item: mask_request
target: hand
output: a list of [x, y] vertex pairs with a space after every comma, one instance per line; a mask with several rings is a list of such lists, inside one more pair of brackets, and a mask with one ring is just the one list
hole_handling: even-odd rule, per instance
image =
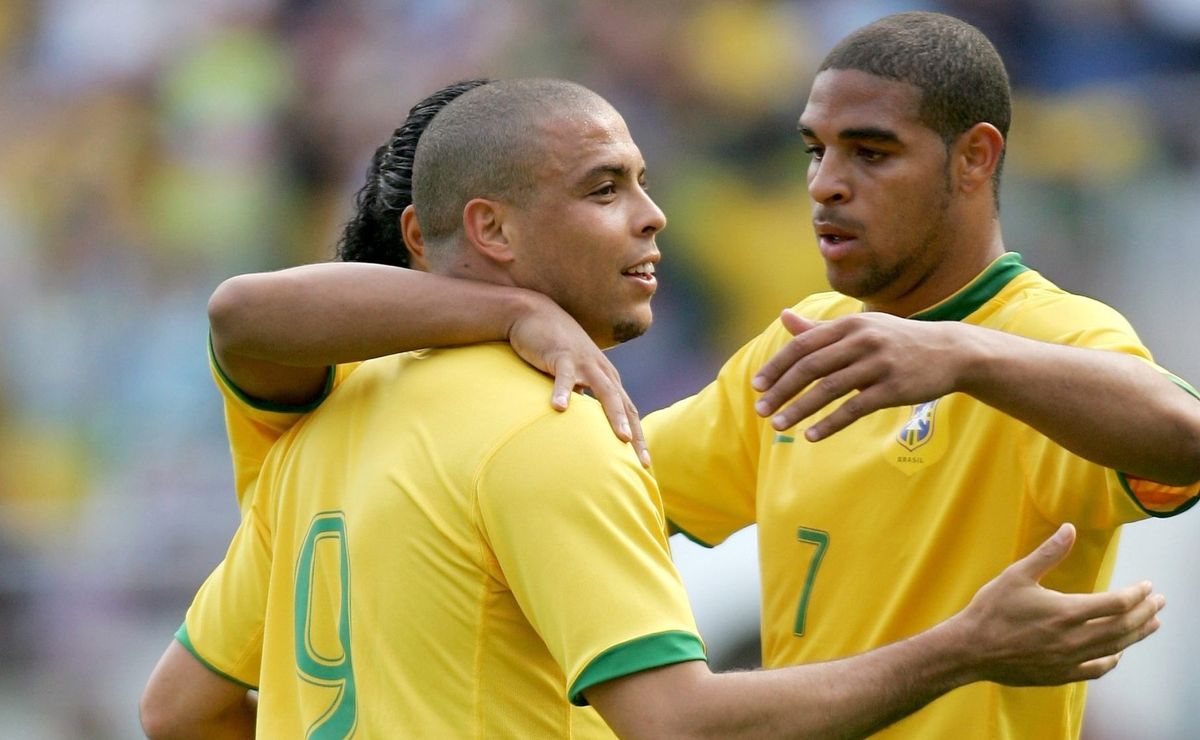
[[[780, 319], [794, 337], [757, 372], [752, 386], [763, 393], [755, 407], [760, 416], [772, 416], [772, 427], [782, 432], [841, 397], [858, 390], [831, 413], [809, 426], [804, 435], [810, 442], [825, 438], [878, 409], [920, 403], [954, 392], [961, 372], [963, 354], [970, 344], [960, 340], [963, 327], [956, 322], [923, 322], [877, 313], [863, 313], [823, 322], [808, 320], [785, 310]], [[779, 409], [794, 397], [788, 408]]]
[[586, 388], [599, 401], [614, 432], [623, 442], [631, 442], [644, 467], [649, 468], [651, 461], [637, 409], [621, 384], [619, 373], [603, 353], [572, 317], [551, 300], [538, 298], [531, 309], [515, 320], [509, 330], [508, 340], [519, 356], [532, 366], [554, 377], [551, 404], [560, 412], [567, 408], [571, 391]]
[[1099, 678], [1117, 665], [1122, 650], [1154, 633], [1160, 625], [1156, 615], [1166, 604], [1162, 594], [1151, 595], [1151, 583], [1144, 582], [1112, 592], [1093, 594], [1065, 594], [1043, 588], [1037, 582], [1066, 558], [1076, 537], [1073, 526], [1064, 523], [1056, 534], [980, 589], [967, 607], [952, 619], [966, 621], [966, 645], [980, 660], [981, 679], [1016, 686], [1050, 685]]

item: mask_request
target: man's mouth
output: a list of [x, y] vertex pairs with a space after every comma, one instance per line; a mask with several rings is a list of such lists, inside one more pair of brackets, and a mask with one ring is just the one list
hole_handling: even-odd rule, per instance
[[651, 282], [655, 280], [655, 268], [653, 262], [646, 261], [623, 271], [623, 275], [647, 282]]

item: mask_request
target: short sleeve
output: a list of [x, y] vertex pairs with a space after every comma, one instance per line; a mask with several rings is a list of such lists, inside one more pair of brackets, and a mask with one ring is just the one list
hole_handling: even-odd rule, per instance
[[501, 578], [567, 678], [569, 700], [585, 705], [584, 691], [598, 683], [663, 665], [706, 658], [683, 587], [670, 557], [661, 505], [654, 483], [629, 448], [612, 435], [597, 404], [577, 399], [567, 411], [540, 417], [505, 441], [483, 464], [475, 481], [481, 531], [495, 558]]
[[318, 397], [303, 405], [280, 404], [251, 397], [235, 385], [225, 374], [216, 361], [210, 338], [208, 351], [210, 370], [223, 401], [226, 425], [234, 471], [235, 492], [240, 510], [245, 513], [250, 504], [250, 494], [265, 458], [272, 445], [304, 415], [316, 409], [361, 363], [349, 363], [330, 367], [324, 389]]
[[252, 507], [243, 517], [225, 558], [203, 583], [188, 610], [183, 624], [176, 634], [177, 639], [205, 666], [227, 679], [253, 688], [258, 686], [271, 566], [270, 534], [256, 506]]
[[716, 380], [697, 394], [646, 417], [643, 424], [668, 519], [676, 529], [702, 545], [713, 546], [755, 521], [759, 459], [764, 422], [753, 409], [757, 397], [750, 384], [754, 375], [788, 339], [787, 333], [778, 320], [771, 328], [739, 350], [721, 369]]
[[[1082, 527], [1108, 528], [1149, 516], [1163, 517], [1182, 512], [1194, 505], [1200, 485], [1177, 487], [1140, 479], [1092, 463], [1071, 453], [1046, 437], [1028, 428], [1023, 446], [1023, 461], [1030, 489], [1041, 510], [1053, 519], [1071, 521]], [[1047, 294], [1030, 302], [1041, 305], [1029, 306], [1007, 329], [1019, 334], [1048, 342], [1130, 355], [1151, 365], [1181, 387], [1181, 392], [1197, 396], [1194, 388], [1157, 365], [1128, 322], [1114, 309], [1092, 299], [1068, 294]], [[1106, 496], [1085, 495], [1089, 491], [1104, 491]]]

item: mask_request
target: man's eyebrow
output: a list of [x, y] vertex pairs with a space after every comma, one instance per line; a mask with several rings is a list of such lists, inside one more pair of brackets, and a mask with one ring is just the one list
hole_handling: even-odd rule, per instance
[[[885, 143], [897, 143], [901, 140], [896, 133], [889, 129], [874, 127], [858, 127], [841, 130], [838, 134], [838, 140], [857, 141], [871, 141]], [[798, 130], [801, 135], [809, 138], [820, 139], [810, 127], [798, 123]]]
[[630, 168], [625, 165], [607, 163], [594, 166], [579, 177], [580, 182], [591, 180], [602, 175], [610, 175], [618, 177], [628, 177], [630, 174]]

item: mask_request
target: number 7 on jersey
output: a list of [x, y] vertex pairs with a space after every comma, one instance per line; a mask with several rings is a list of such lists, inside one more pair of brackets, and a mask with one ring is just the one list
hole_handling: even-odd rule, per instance
[[830, 538], [827, 532], [820, 530], [798, 527], [797, 538], [799, 542], [815, 545], [799, 600], [793, 633], [797, 636], [804, 636], [809, 600], [820, 564], [828, 547]]

